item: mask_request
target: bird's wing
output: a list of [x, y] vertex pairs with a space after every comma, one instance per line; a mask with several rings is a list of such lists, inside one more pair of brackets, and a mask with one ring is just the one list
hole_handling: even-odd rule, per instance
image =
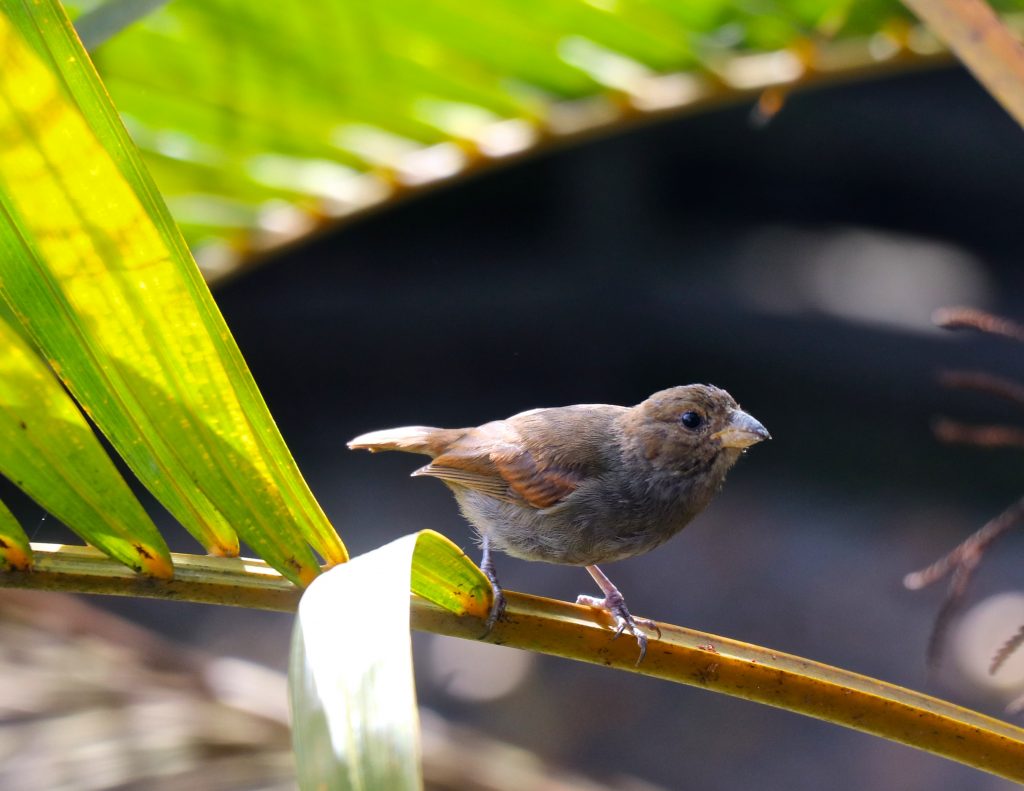
[[412, 476], [426, 476], [435, 477], [451, 484], [477, 490], [497, 499], [509, 502], [520, 503], [508, 485], [486, 457], [473, 457], [454, 454], [444, 454], [429, 464], [414, 471]]
[[[453, 444], [430, 464], [418, 470], [413, 474], [436, 477], [454, 485], [463, 486], [480, 491], [499, 500], [540, 509], [556, 505], [575, 491], [588, 476], [596, 472], [597, 456], [593, 453], [580, 453], [576, 447], [565, 447], [565, 442], [556, 450], [549, 444], [532, 440], [539, 428], [557, 411], [565, 421], [565, 409], [553, 410], [535, 410], [505, 421], [496, 421], [480, 427]], [[589, 425], [580, 424], [581, 431], [571, 432], [574, 444], [584, 443], [592, 434]]]
[[439, 478], [449, 483], [477, 490], [497, 499], [516, 504], [542, 509], [557, 504], [577, 488], [583, 477], [578, 471], [540, 466], [532, 454], [525, 450], [503, 449], [480, 456], [471, 456], [450, 452], [438, 457], [430, 464], [415, 471], [414, 475], [425, 475]]
[[529, 505], [539, 509], [550, 507], [560, 502], [575, 491], [586, 477], [582, 469], [565, 466], [560, 466], [552, 460], [525, 450], [520, 449], [509, 452], [492, 453], [492, 461], [511, 491]]

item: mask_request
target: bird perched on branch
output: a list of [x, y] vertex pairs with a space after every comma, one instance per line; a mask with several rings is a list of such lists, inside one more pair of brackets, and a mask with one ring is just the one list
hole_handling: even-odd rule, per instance
[[440, 478], [453, 492], [464, 515], [480, 533], [483, 553], [481, 568], [491, 582], [494, 595], [487, 629], [491, 629], [505, 607], [491, 553], [495, 549], [519, 558], [586, 567], [604, 594], [603, 598], [580, 596], [576, 602], [608, 610], [617, 622], [616, 636], [627, 629], [637, 638], [642, 662], [648, 640], [640, 625], [657, 630], [652, 622], [632, 617], [620, 592], [596, 565], [649, 552], [676, 534], [706, 507], [722, 485], [726, 474], [746, 448], [771, 436], [761, 423], [745, 412], [727, 392], [714, 386], [697, 384], [661, 390], [634, 407], [593, 404], [531, 410], [474, 428], [449, 429], [414, 426], [371, 432], [349, 441], [349, 448], [376, 451], [396, 450], [427, 455], [433, 460], [411, 474]]

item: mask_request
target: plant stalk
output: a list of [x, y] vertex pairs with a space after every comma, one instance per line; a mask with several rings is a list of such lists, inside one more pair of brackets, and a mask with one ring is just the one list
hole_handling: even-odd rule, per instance
[[[651, 640], [646, 659], [638, 668], [636, 641], [614, 638], [608, 614], [586, 607], [508, 591], [506, 616], [485, 636], [482, 617], [455, 614], [413, 595], [410, 622], [414, 629], [555, 655], [699, 687], [778, 707], [906, 744], [1017, 782], [1024, 782], [1024, 729], [933, 697], [804, 658], [673, 625], [661, 624], [662, 638]], [[0, 587], [145, 597], [293, 612], [302, 592], [261, 561], [173, 554], [176, 576], [170, 581], [143, 578], [92, 548], [33, 543], [34, 570], [0, 572]]]

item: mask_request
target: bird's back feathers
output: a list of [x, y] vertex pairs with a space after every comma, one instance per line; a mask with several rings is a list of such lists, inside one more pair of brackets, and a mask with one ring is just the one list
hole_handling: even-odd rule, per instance
[[[530, 410], [506, 420], [496, 421], [472, 429], [444, 429], [414, 426], [371, 432], [348, 442], [350, 448], [374, 451], [397, 450], [430, 455], [433, 462], [413, 472], [414, 476], [436, 477], [451, 485], [477, 490], [497, 499], [537, 509], [547, 508], [560, 502], [575, 491], [583, 480], [602, 466], [602, 455], [597, 449], [608, 422], [627, 410], [606, 405], [581, 405], [572, 407]], [[553, 447], [539, 440], [557, 426], [566, 437]], [[580, 463], [580, 457], [589, 459], [589, 463]]]

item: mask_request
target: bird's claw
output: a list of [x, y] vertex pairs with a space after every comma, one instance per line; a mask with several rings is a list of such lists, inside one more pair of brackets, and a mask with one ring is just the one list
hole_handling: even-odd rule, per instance
[[492, 596], [492, 602], [490, 612], [485, 623], [485, 635], [491, 632], [499, 619], [504, 615], [506, 608], [506, 600], [502, 590], [495, 580], [491, 580]]
[[482, 637], [486, 637], [493, 629], [499, 619], [504, 615], [506, 608], [506, 601], [495, 570], [491, 552], [490, 541], [486, 534], [481, 534], [483, 554], [480, 566], [481, 570], [489, 581], [492, 591], [491, 609], [485, 624], [485, 631]]
[[646, 628], [656, 633], [657, 637], [661, 639], [661, 631], [659, 626], [650, 619], [634, 617], [629, 611], [622, 596], [616, 592], [603, 598], [581, 595], [577, 597], [576, 603], [582, 605], [603, 609], [612, 615], [616, 622], [616, 630], [612, 639], [616, 639], [624, 632], [628, 630], [637, 641], [639, 648], [639, 656], [636, 663], [637, 667], [642, 663], [646, 655], [648, 642], [648, 636], [640, 627]]

